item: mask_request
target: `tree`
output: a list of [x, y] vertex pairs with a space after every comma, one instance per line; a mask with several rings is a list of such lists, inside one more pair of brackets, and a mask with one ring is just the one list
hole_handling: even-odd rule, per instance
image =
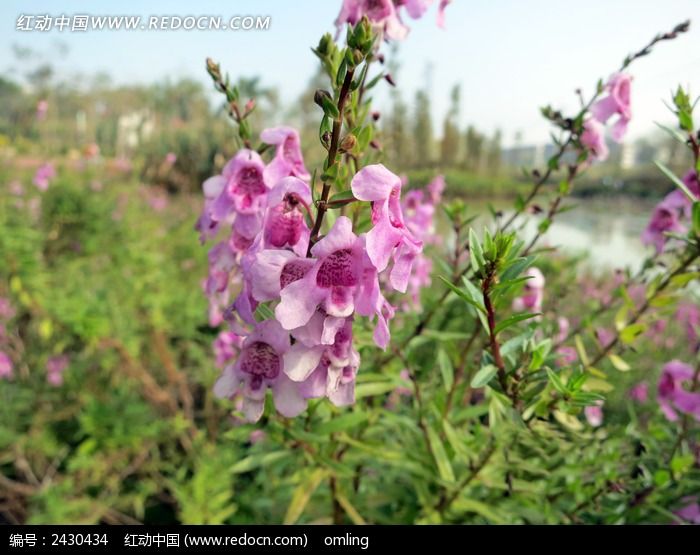
[[454, 166], [457, 160], [460, 144], [460, 135], [457, 122], [459, 116], [460, 86], [456, 83], [451, 92], [451, 101], [450, 108], [445, 118], [443, 126], [443, 135], [441, 143], [441, 163], [447, 167]]

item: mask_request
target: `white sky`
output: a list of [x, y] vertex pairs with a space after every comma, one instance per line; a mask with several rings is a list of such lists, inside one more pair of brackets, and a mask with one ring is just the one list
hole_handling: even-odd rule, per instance
[[[691, 92], [700, 93], [700, 16], [700, 0], [500, 0], [454, 0], [447, 10], [447, 31], [435, 27], [435, 6], [422, 21], [407, 20], [413, 30], [398, 51], [402, 67], [397, 79], [406, 99], [412, 100], [416, 88], [424, 85], [427, 65], [432, 65], [433, 114], [438, 128], [448, 105], [452, 84], [462, 84], [461, 123], [472, 123], [487, 133], [501, 128], [506, 146], [521, 131], [525, 143], [548, 141], [548, 127], [539, 114], [539, 107], [545, 104], [574, 109], [578, 103], [574, 91], [578, 86], [590, 93], [598, 78], [608, 76], [628, 53], [643, 46], [656, 32], [666, 31], [685, 18], [696, 19], [690, 33], [670, 43], [661, 44], [651, 56], [635, 63], [630, 72], [634, 73], [632, 138], [654, 130], [653, 122], [670, 120], [662, 101], [679, 82], [691, 87]], [[309, 50], [324, 31], [330, 31], [340, 5], [340, 0], [251, 0], [185, 2], [177, 0], [98, 2], [71, 0], [3, 1], [0, 5], [0, 71], [11, 76], [18, 70], [11, 54], [11, 44], [25, 45], [46, 52], [56, 52], [55, 41], [62, 40], [71, 48], [68, 57], [56, 66], [62, 75], [107, 71], [117, 83], [146, 82], [186, 76], [208, 83], [202, 64], [207, 55], [219, 61], [233, 75], [262, 75], [264, 84], [278, 86], [285, 104], [297, 98], [315, 69], [316, 59]], [[271, 29], [263, 32], [199, 31], [163, 31], [21, 32], [14, 30], [18, 14], [58, 14], [104, 15], [219, 15], [227, 18], [235, 14], [271, 15]], [[378, 105], [386, 104], [386, 94], [377, 97]]]

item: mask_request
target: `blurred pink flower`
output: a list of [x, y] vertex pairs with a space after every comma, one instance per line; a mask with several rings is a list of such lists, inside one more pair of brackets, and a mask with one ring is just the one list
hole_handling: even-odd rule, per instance
[[56, 355], [58, 356], [53, 356], [48, 359], [46, 364], [47, 376], [47, 382], [56, 387], [57, 387], [63, 384], [63, 374], [69, 364], [69, 359], [67, 355]]
[[587, 422], [593, 427], [598, 427], [602, 425], [603, 421], [603, 401], [596, 401], [598, 402], [594, 405], [584, 407], [584, 412]]
[[642, 403], [646, 402], [648, 399], [648, 384], [646, 381], [642, 381], [632, 387], [628, 392], [629, 398], [637, 402]]
[[8, 379], [12, 377], [13, 373], [13, 365], [11, 360], [8, 355], [4, 352], [0, 350], [0, 379]]
[[56, 175], [55, 169], [52, 163], [48, 162], [39, 167], [34, 175], [33, 182], [39, 190], [44, 191], [48, 189], [50, 182]]
[[691, 366], [676, 360], [672, 360], [664, 366], [658, 385], [658, 402], [663, 413], [671, 421], [678, 420], [678, 411], [693, 416], [700, 422], [700, 393], [686, 390], [683, 385], [693, 383], [695, 374]]
[[44, 120], [47, 114], [49, 105], [47, 100], [43, 99], [37, 103], [36, 112], [36, 116], [39, 121]]

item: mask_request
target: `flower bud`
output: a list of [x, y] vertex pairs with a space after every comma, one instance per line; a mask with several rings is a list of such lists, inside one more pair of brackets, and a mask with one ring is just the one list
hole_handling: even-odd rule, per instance
[[356, 137], [352, 133], [348, 133], [342, 140], [340, 144], [340, 151], [345, 152], [352, 151], [355, 147], [357, 143]]

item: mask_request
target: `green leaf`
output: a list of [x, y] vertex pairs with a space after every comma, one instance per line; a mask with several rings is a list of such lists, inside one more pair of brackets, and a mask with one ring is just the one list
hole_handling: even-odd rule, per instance
[[700, 202], [697, 201], [693, 203], [692, 210], [692, 226], [693, 232], [696, 236], [700, 236]]
[[610, 361], [617, 370], [624, 372], [629, 371], [631, 368], [621, 357], [615, 354], [611, 353], [608, 356]]
[[490, 506], [485, 503], [476, 500], [472, 498], [461, 497], [453, 503], [453, 510], [459, 513], [474, 513], [479, 515], [485, 519], [489, 524], [506, 524], [508, 521], [501, 516]]
[[331, 196], [328, 202], [330, 204], [339, 204], [337, 205], [346, 204], [358, 200], [353, 196], [352, 190], [348, 189], [348, 190], [336, 193]]
[[438, 351], [438, 364], [442, 377], [444, 386], [446, 391], [449, 392], [453, 386], [454, 380], [454, 373], [452, 364], [445, 350], [441, 348]]
[[347, 498], [342, 492], [338, 491], [335, 496], [336, 499], [352, 522], [356, 525], [365, 525], [366, 522], [354, 506], [350, 502]]
[[519, 322], [541, 315], [543, 313], [524, 313], [520, 314], [515, 314], [500, 322], [495, 326], [494, 333], [497, 334], [511, 326]]
[[657, 126], [663, 130], [676, 140], [685, 146], [688, 138], [676, 130], [668, 127], [657, 122], [654, 122]]
[[485, 264], [482, 247], [472, 227], [469, 231], [469, 245], [471, 265], [473, 270], [478, 275]]
[[355, 391], [355, 395], [357, 399], [378, 395], [382, 395], [394, 390], [396, 388], [396, 384], [392, 382], [373, 382], [369, 383], [362, 383], [357, 385]]
[[624, 343], [629, 345], [633, 343], [637, 337], [641, 334], [646, 330], [646, 326], [640, 323], [636, 323], [628, 326], [620, 333], [620, 340]]
[[427, 430], [432, 453], [434, 457], [440, 478], [444, 481], [451, 483], [455, 481], [454, 473], [446, 452], [442, 443], [437, 433], [429, 426]]
[[443, 276], [439, 276], [440, 279], [455, 293], [461, 298], [469, 304], [473, 306], [480, 311], [485, 314], [486, 311], [482, 304], [473, 299], [471, 295], [465, 291], [461, 289], [456, 286]]
[[267, 466], [284, 458], [289, 456], [289, 451], [285, 450], [261, 454], [255, 454], [244, 458], [233, 465], [230, 470], [234, 474], [238, 474], [248, 472], [257, 468]]
[[282, 524], [288, 525], [296, 523], [301, 516], [312, 495], [327, 474], [327, 470], [318, 468], [312, 471], [297, 487], [294, 492]]
[[685, 195], [694, 203], [697, 199], [683, 182], [680, 178], [679, 178], [668, 168], [661, 162], [657, 160], [653, 161], [657, 167], [678, 187], [682, 190]]
[[481, 388], [487, 385], [494, 377], [498, 372], [498, 368], [493, 365], [487, 365], [481, 368], [480, 368], [474, 376], [471, 381], [471, 387], [476, 388]]
[[557, 391], [563, 395], [568, 395], [569, 392], [559, 376], [554, 372], [548, 368], [546, 370], [549, 380]]
[[330, 420], [319, 425], [313, 430], [318, 434], [329, 434], [334, 432], [343, 431], [354, 427], [364, 422], [369, 418], [369, 413], [358, 411], [356, 412], [352, 412], [338, 416], [332, 416]]

